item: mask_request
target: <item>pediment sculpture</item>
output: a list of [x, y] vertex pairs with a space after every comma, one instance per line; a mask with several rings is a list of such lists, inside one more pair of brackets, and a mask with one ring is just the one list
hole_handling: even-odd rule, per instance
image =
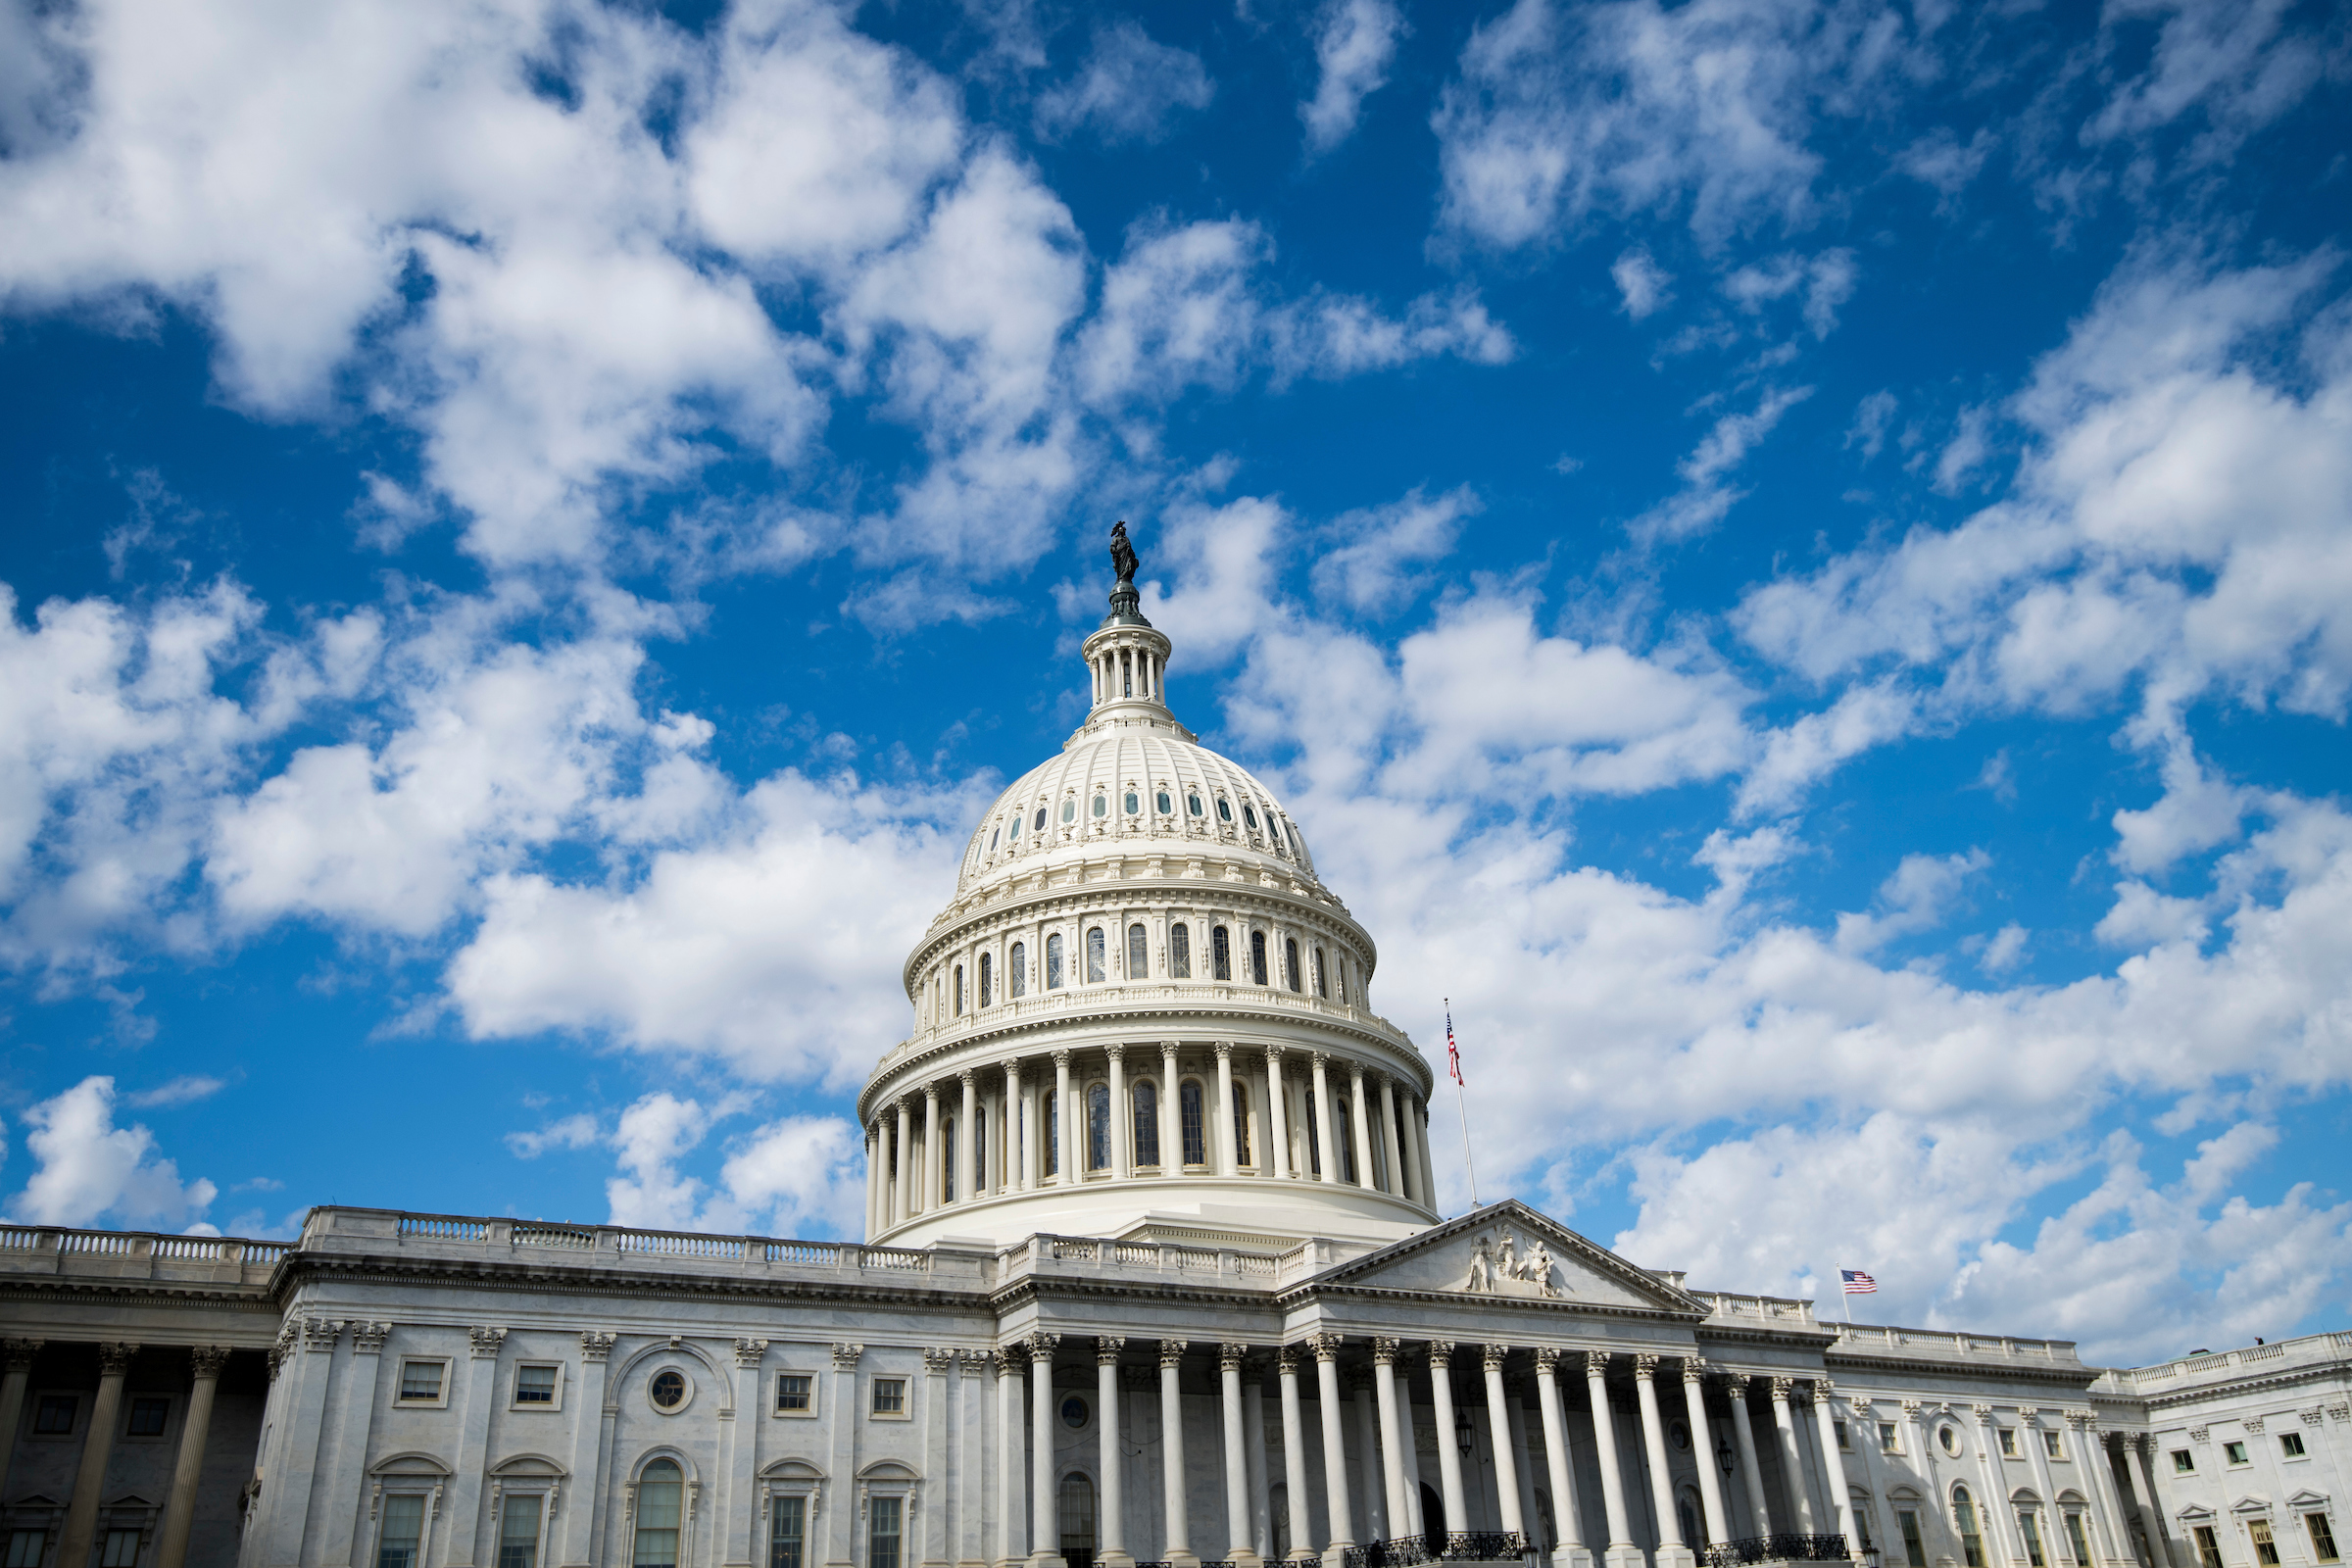
[[1522, 1252], [1515, 1231], [1504, 1229], [1498, 1242], [1494, 1231], [1482, 1232], [1473, 1246], [1468, 1275], [1461, 1289], [1468, 1294], [1531, 1296], [1556, 1299], [1564, 1294], [1559, 1283], [1559, 1272], [1553, 1256], [1539, 1237]]

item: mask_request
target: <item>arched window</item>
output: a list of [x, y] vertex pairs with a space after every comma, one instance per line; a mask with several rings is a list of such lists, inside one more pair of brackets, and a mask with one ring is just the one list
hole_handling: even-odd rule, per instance
[[1169, 792], [1164, 788], [1157, 791], [1155, 797], [1155, 804], [1158, 813], [1164, 816], [1172, 814], [1173, 810], [1173, 803]]
[[957, 1128], [955, 1117], [943, 1118], [941, 1133], [941, 1189], [943, 1201], [954, 1202], [956, 1197], [955, 1177], [956, 1162], [956, 1156]]
[[1060, 810], [1060, 819], [1062, 823], [1069, 824], [1075, 820], [1077, 806], [1074, 798], [1066, 798], [1061, 802]]
[[1086, 935], [1086, 981], [1091, 984], [1101, 984], [1106, 979], [1106, 946], [1104, 932], [1100, 926], [1089, 928]]
[[1057, 1512], [1058, 1551], [1070, 1562], [1090, 1562], [1093, 1558], [1096, 1542], [1095, 1489], [1090, 1478], [1082, 1472], [1074, 1472], [1064, 1478], [1057, 1493]]
[[1106, 1169], [1110, 1163], [1110, 1144], [1111, 1140], [1109, 1092], [1105, 1085], [1098, 1083], [1087, 1089], [1087, 1107], [1088, 1170], [1098, 1171]]
[[1171, 927], [1170, 940], [1171, 976], [1175, 978], [1190, 978], [1192, 970], [1189, 926], [1184, 923], [1178, 923]]
[[1701, 1522], [1701, 1513], [1695, 1497], [1687, 1488], [1677, 1493], [1676, 1501], [1677, 1514], [1685, 1544], [1703, 1549], [1707, 1542]]
[[1196, 791], [1188, 793], [1187, 798], [1188, 810], [1190, 815], [1195, 818], [1200, 818], [1203, 814], [1203, 807], [1200, 795]]
[[1306, 1155], [1306, 1164], [1311, 1174], [1319, 1178], [1322, 1174], [1318, 1102], [1319, 1097], [1310, 1092], [1301, 1097], [1304, 1106], [1303, 1128]]
[[1096, 819], [1105, 818], [1108, 813], [1108, 804], [1107, 799], [1103, 794], [1098, 793], [1093, 797], [1092, 813]]
[[996, 851], [1004, 830], [1001, 823], [992, 833], [988, 853], [992, 854]]
[[976, 1198], [985, 1195], [988, 1186], [986, 1164], [990, 1131], [985, 1109], [981, 1120], [975, 1123], [972, 1134], [973, 1143], [972, 1155], [974, 1188], [972, 1196]]
[[1041, 806], [1036, 809], [1034, 823], [1034, 832], [1043, 833], [1047, 827], [1048, 813], [1046, 807]]
[[1141, 813], [1142, 802], [1139, 793], [1131, 787], [1125, 793], [1123, 802], [1127, 815], [1133, 816]]
[[983, 1008], [990, 1006], [994, 1001], [993, 980], [993, 955], [983, 953], [978, 959], [978, 994], [979, 1005]]
[[1211, 939], [1212, 979], [1226, 981], [1231, 979], [1231, 961], [1228, 929], [1220, 924], [1212, 928]]
[[1968, 1568], [1984, 1568], [1984, 1555], [1975, 1507], [1966, 1486], [1955, 1486], [1952, 1494], [1953, 1513]]
[[1327, 999], [1330, 995], [1327, 982], [1326, 961], [1324, 952], [1319, 946], [1312, 950], [1312, 964], [1314, 988], [1318, 997]]
[[1345, 1006], [1348, 1002], [1348, 993], [1346, 962], [1343, 957], [1335, 964], [1337, 989], [1338, 993], [1337, 1001]]
[[1141, 1080], [1130, 1091], [1133, 1103], [1133, 1138], [1138, 1166], [1154, 1167], [1160, 1163], [1157, 1095], [1155, 1086], [1151, 1080]]
[[1285, 938], [1285, 977], [1288, 988], [1296, 993], [1301, 990], [1298, 948], [1295, 939]]
[[1234, 1117], [1233, 1140], [1237, 1165], [1251, 1166], [1255, 1164], [1250, 1133], [1249, 1093], [1247, 1085], [1237, 1082], [1234, 1086], [1233, 1113]]
[[637, 1485], [632, 1568], [675, 1568], [679, 1560], [679, 1542], [683, 1485], [682, 1471], [674, 1461], [660, 1458], [644, 1467]]
[[1335, 1124], [1333, 1137], [1339, 1179], [1345, 1183], [1360, 1185], [1356, 1169], [1351, 1134], [1351, 1114], [1349, 1105], [1345, 1097], [1335, 1096], [1333, 1105]]
[[1059, 1174], [1061, 1096], [1049, 1085], [1040, 1097], [1047, 1106], [1041, 1119], [1045, 1124], [1045, 1175], [1052, 1176]]
[[961, 1016], [964, 1011], [965, 996], [964, 967], [959, 963], [954, 966], [953, 994], [954, 998], [954, 1011], [956, 1016]]
[[1146, 926], [1139, 922], [1129, 925], [1127, 936], [1126, 976], [1130, 981], [1147, 978], [1149, 973], [1148, 935]]
[[1007, 991], [1010, 998], [1019, 998], [1025, 995], [1027, 959], [1025, 943], [1017, 942], [1009, 949], [1007, 970]]
[[1253, 983], [1262, 987], [1268, 985], [1268, 966], [1265, 934], [1261, 931], [1251, 931], [1250, 936], [1250, 977]]
[[1063, 943], [1060, 933], [1054, 933], [1048, 936], [1046, 947], [1046, 989], [1057, 989], [1063, 986]]
[[1203, 1098], [1201, 1086], [1198, 1080], [1187, 1080], [1180, 1087], [1180, 1112], [1184, 1162], [1188, 1165], [1203, 1165], [1207, 1163], [1204, 1137]]

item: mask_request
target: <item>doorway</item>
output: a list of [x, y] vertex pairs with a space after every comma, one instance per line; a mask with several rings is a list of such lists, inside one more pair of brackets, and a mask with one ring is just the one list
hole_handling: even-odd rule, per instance
[[1070, 1568], [1093, 1568], [1097, 1548], [1095, 1489], [1089, 1477], [1082, 1473], [1071, 1473], [1063, 1479], [1058, 1494], [1058, 1548]]

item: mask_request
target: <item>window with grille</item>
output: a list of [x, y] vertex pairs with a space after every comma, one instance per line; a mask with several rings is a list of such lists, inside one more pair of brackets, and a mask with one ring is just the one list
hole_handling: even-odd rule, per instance
[[2014, 1430], [2004, 1428], [1997, 1431], [1997, 1437], [2000, 1452], [2006, 1457], [2018, 1457], [2018, 1446]]
[[2323, 1562], [2334, 1562], [2340, 1560], [2328, 1514], [2316, 1511], [2305, 1514], [2304, 1518], [2316, 1560]]
[[903, 1499], [895, 1496], [875, 1496], [869, 1502], [868, 1554], [866, 1568], [901, 1568], [901, 1548], [903, 1510]]
[[559, 1368], [553, 1365], [524, 1365], [517, 1366], [514, 1396], [514, 1402], [519, 1405], [553, 1405], [556, 1401]]
[[37, 1404], [33, 1430], [36, 1435], [70, 1435], [74, 1429], [77, 1400], [74, 1396], [42, 1395]]
[[126, 1437], [160, 1437], [167, 1429], [170, 1401], [166, 1396], [138, 1396], [131, 1399], [125, 1429]]
[[2197, 1545], [2201, 1568], [2225, 1568], [2224, 1558], [2219, 1547], [2216, 1530], [2211, 1526], [2196, 1526], [2192, 1533]]
[[777, 1377], [776, 1410], [786, 1413], [809, 1413], [812, 1409], [813, 1379], [808, 1374], [783, 1373]]
[[634, 1568], [677, 1568], [684, 1475], [676, 1462], [662, 1458], [645, 1466], [637, 1488], [634, 1536], [631, 1562]]
[[1251, 931], [1250, 936], [1250, 975], [1252, 983], [1262, 987], [1268, 984], [1267, 953], [1265, 935], [1262, 931]]
[[1315, 994], [1320, 998], [1328, 999], [1330, 994], [1328, 989], [1325, 953], [1318, 947], [1312, 950], [1311, 957], [1313, 982]]
[[1175, 978], [1190, 978], [1192, 973], [1189, 926], [1179, 922], [1170, 929], [1170, 955], [1171, 976]]
[[2074, 1561], [2081, 1568], [2092, 1568], [2092, 1560], [2088, 1547], [2082, 1516], [2080, 1510], [2069, 1509], [2064, 1515], [2068, 1541]]
[[1929, 1568], [1917, 1512], [1912, 1509], [1900, 1509], [1897, 1514], [1898, 1524], [1904, 1544], [1905, 1557], [1908, 1568]]
[[1967, 1489], [1963, 1487], [1953, 1489], [1953, 1509], [1955, 1524], [1962, 1543], [1964, 1557], [1969, 1568], [1985, 1568], [1985, 1560], [1975, 1508]]
[[1301, 981], [1298, 947], [1295, 940], [1285, 938], [1285, 980], [1288, 988], [1296, 993], [1301, 991]]
[[1093, 927], [1088, 930], [1086, 938], [1086, 981], [1091, 984], [1102, 984], [1106, 979], [1106, 943], [1104, 933], [1101, 927]]
[[44, 1556], [47, 1531], [38, 1529], [18, 1529], [10, 1534], [7, 1551], [6, 1568], [40, 1568]]
[[1236, 1083], [1233, 1094], [1233, 1142], [1237, 1163], [1242, 1166], [1255, 1166], [1250, 1132], [1248, 1090], [1247, 1085]]
[[1131, 980], [1147, 978], [1149, 974], [1148, 935], [1146, 927], [1140, 923], [1130, 924], [1127, 935], [1126, 977]]
[[404, 1400], [435, 1401], [440, 1398], [445, 1368], [443, 1363], [436, 1361], [406, 1361], [403, 1365], [399, 1399]]
[[1110, 1146], [1111, 1138], [1109, 1090], [1106, 1085], [1097, 1084], [1088, 1087], [1087, 1099], [1088, 1169], [1098, 1171], [1107, 1169], [1110, 1163]]
[[1063, 986], [1063, 943], [1060, 935], [1056, 933], [1049, 936], [1046, 945], [1046, 989], [1057, 989]]
[[775, 1496], [771, 1504], [770, 1552], [769, 1568], [803, 1568], [806, 1526], [807, 1498], [799, 1495]]
[[1206, 1165], [1202, 1089], [1199, 1081], [1186, 1081], [1180, 1087], [1180, 1114], [1184, 1163], [1188, 1165]]
[[2247, 1444], [2240, 1442], [2229, 1442], [2224, 1445], [2226, 1462], [2232, 1466], [2241, 1466], [2249, 1463]]
[[111, 1529], [106, 1533], [102, 1548], [100, 1568], [136, 1568], [141, 1533], [138, 1529]]
[[2188, 1473], [2194, 1470], [2193, 1454], [2189, 1450], [2172, 1450], [2171, 1457], [2176, 1473]]
[[1049, 1089], [1041, 1098], [1047, 1102], [1044, 1115], [1046, 1144], [1045, 1156], [1045, 1173], [1050, 1176], [1059, 1174], [1061, 1095]]
[[965, 1009], [965, 978], [963, 965], [956, 964], [953, 970], [954, 1014], [960, 1017]]
[[536, 1494], [508, 1495], [502, 1506], [497, 1568], [537, 1568], [543, 1499]]
[[877, 1415], [900, 1415], [906, 1413], [906, 1379], [901, 1378], [875, 1378], [872, 1387], [872, 1412]]
[[1025, 943], [1014, 943], [1009, 951], [1007, 970], [1007, 986], [1008, 996], [1016, 999], [1025, 995], [1027, 955]]
[[956, 1121], [952, 1117], [943, 1118], [941, 1134], [941, 1182], [943, 1200], [952, 1202], [956, 1199]]
[[2058, 1430], [2044, 1430], [2041, 1434], [2042, 1441], [2046, 1455], [2052, 1458], [2064, 1458], [2062, 1435]]
[[2305, 1456], [2306, 1451], [2303, 1437], [2299, 1433], [2289, 1432], [2281, 1435], [2280, 1442], [2282, 1456], [2289, 1458], [2297, 1458]]
[[415, 1568], [422, 1527], [424, 1496], [416, 1494], [398, 1494], [385, 1496], [382, 1501], [376, 1568]]
[[2026, 1547], [2031, 1568], [2047, 1568], [2046, 1559], [2038, 1524], [2038, 1517], [2035, 1511], [2028, 1509], [2019, 1511], [2018, 1522], [2022, 1538]]
[[993, 1004], [994, 995], [993, 954], [982, 954], [978, 961], [978, 1000], [980, 1007], [987, 1008]]
[[1228, 981], [1232, 978], [1229, 934], [1227, 927], [1220, 925], [1212, 928], [1211, 939], [1212, 978], [1219, 981]]
[[1893, 1422], [1879, 1423], [1878, 1430], [1879, 1442], [1882, 1451], [1887, 1453], [1899, 1452], [1898, 1429]]
[[2279, 1552], [2269, 1520], [2256, 1519], [2249, 1521], [2248, 1530], [2256, 1560], [2264, 1568], [2277, 1568], [2280, 1560]]
[[1157, 1166], [1160, 1162], [1157, 1096], [1155, 1087], [1151, 1081], [1137, 1082], [1132, 1091], [1134, 1142], [1138, 1166]]

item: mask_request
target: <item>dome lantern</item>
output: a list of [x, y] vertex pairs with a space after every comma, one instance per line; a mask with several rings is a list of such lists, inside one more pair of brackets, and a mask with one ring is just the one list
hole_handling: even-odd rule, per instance
[[1165, 702], [1164, 675], [1172, 645], [1140, 612], [1140, 595], [1132, 582], [1138, 562], [1121, 521], [1114, 525], [1111, 553], [1117, 577], [1109, 598], [1110, 612], [1081, 648], [1092, 682], [1089, 721], [1176, 724]]

